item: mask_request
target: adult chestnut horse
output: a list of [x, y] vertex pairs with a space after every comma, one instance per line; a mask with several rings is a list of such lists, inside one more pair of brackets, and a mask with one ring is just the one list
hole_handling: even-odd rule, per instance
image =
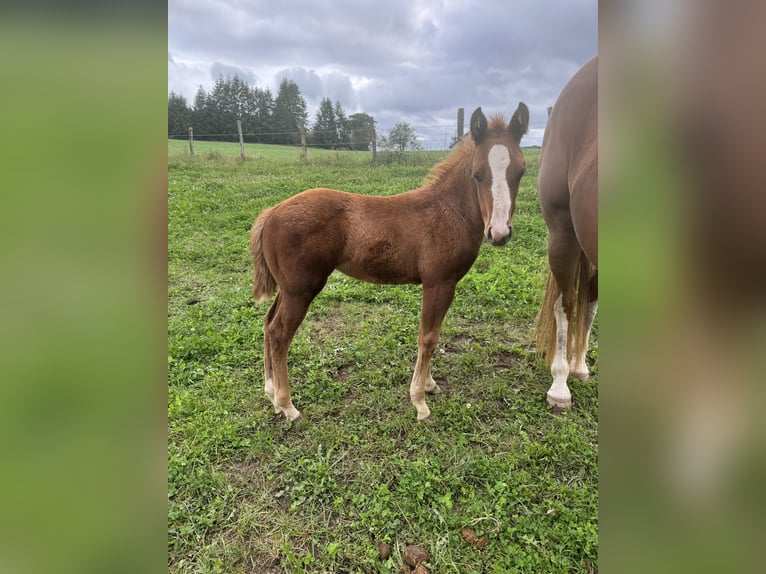
[[264, 388], [277, 413], [282, 412], [290, 422], [301, 417], [291, 400], [288, 381], [287, 354], [292, 338], [316, 295], [323, 289], [329, 275], [336, 269], [352, 277], [377, 284], [423, 284], [422, 304], [417, 359], [409, 393], [420, 421], [429, 417], [430, 411], [425, 402], [425, 393], [436, 394], [441, 392], [431, 375], [430, 361], [438, 341], [442, 321], [453, 299], [456, 285], [474, 263], [484, 238], [492, 245], [505, 245], [512, 235], [511, 223], [519, 182], [526, 168], [519, 142], [528, 129], [529, 111], [521, 102], [508, 124], [498, 115], [489, 121], [478, 107], [472, 115], [469, 134], [442, 163], [434, 167], [421, 188], [390, 197], [362, 196], [325, 188], [306, 190], [262, 212], [252, 227], [251, 248], [254, 264], [253, 298], [259, 303], [280, 290], [264, 318]]
[[597, 270], [598, 264], [597, 237], [598, 163], [597, 128], [598, 88], [598, 63], [596, 57], [579, 70], [564, 87], [553, 108], [545, 132], [541, 151], [538, 181], [538, 199], [549, 231], [548, 258], [550, 269], [543, 303], [537, 319], [537, 348], [546, 358], [551, 367], [553, 382], [547, 394], [547, 401], [552, 407], [563, 408], [571, 406], [571, 394], [567, 384], [568, 375], [583, 381], [590, 377], [585, 360], [590, 332], [597, 308]]

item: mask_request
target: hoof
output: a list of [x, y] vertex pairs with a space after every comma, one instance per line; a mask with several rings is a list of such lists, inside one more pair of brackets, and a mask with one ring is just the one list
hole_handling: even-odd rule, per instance
[[567, 409], [571, 407], [571, 398], [559, 398], [555, 397], [548, 393], [546, 399], [548, 404], [555, 410], [561, 411], [562, 410]]
[[431, 416], [430, 411], [427, 415], [422, 418], [419, 415], [417, 418], [418, 422], [425, 422], [431, 420]]
[[288, 419], [288, 422], [292, 423], [294, 425], [301, 423], [303, 420], [302, 414], [299, 411], [298, 416], [292, 419]]
[[570, 372], [569, 376], [574, 379], [576, 379], [582, 382], [585, 382], [589, 380], [590, 376], [589, 371], [584, 371], [586, 372]]
[[429, 389], [426, 389], [426, 393], [432, 395], [437, 395], [442, 393], [442, 391], [438, 384], [435, 384], [433, 388]]
[[284, 415], [289, 422], [294, 422], [298, 421], [301, 417], [301, 413], [294, 406], [290, 405], [289, 407], [285, 408], [280, 408], [280, 410]]

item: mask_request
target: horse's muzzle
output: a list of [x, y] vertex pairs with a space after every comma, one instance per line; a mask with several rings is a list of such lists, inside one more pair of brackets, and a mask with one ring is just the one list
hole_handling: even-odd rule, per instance
[[491, 227], [488, 228], [486, 237], [489, 243], [494, 246], [503, 246], [509, 242], [513, 234], [513, 230], [510, 225], [508, 228], [508, 233], [505, 235], [499, 236], [495, 233], [493, 233], [493, 228]]

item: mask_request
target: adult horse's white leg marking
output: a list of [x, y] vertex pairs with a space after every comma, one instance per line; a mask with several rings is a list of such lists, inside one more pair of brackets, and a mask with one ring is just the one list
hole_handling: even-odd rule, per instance
[[568, 319], [563, 304], [563, 293], [557, 299], [554, 305], [554, 313], [556, 322], [557, 334], [555, 355], [551, 367], [551, 371], [553, 378], [553, 382], [547, 394], [547, 401], [551, 406], [565, 408], [571, 406], [571, 394], [567, 384], [567, 379], [569, 372], [569, 366], [567, 358], [568, 343]]
[[493, 236], [493, 240], [505, 238], [510, 232], [508, 225], [512, 208], [512, 201], [506, 175], [507, 168], [510, 164], [510, 156], [507, 146], [500, 144], [495, 144], [488, 153], [488, 160], [492, 177], [493, 209], [489, 225]]
[[581, 353], [576, 357], [573, 356], [570, 365], [570, 372], [571, 376], [582, 381], [587, 381], [589, 378], [589, 371], [585, 360], [588, 348], [588, 343], [594, 319], [597, 311], [598, 302], [597, 300], [590, 303], [588, 309], [586, 328], [585, 344]]

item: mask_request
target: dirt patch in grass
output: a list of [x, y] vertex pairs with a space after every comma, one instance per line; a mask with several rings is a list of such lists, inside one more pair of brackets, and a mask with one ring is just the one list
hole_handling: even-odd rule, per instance
[[505, 351], [501, 351], [497, 357], [495, 365], [498, 368], [507, 369], [511, 369], [515, 368], [518, 364], [518, 359], [514, 357], [512, 353]]
[[301, 328], [310, 331], [312, 340], [320, 342], [322, 341], [342, 339], [345, 335], [352, 331], [355, 326], [346, 324], [346, 315], [343, 313], [341, 304], [334, 303], [322, 308], [320, 312], [316, 312], [316, 305], [311, 308], [301, 327]]
[[473, 340], [471, 336], [468, 332], [461, 332], [451, 337], [443, 343], [442, 348], [446, 353], [456, 354], [464, 352], [471, 347]]

